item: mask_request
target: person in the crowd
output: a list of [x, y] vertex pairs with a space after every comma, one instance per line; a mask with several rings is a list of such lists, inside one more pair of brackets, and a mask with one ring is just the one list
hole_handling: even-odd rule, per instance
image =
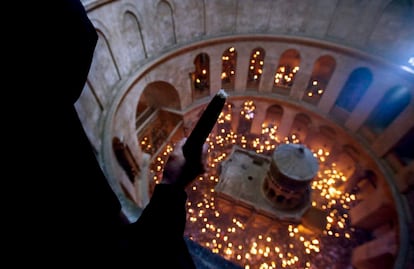
[[15, 56], [21, 71], [19, 81], [13, 80], [15, 87], [8, 90], [13, 94], [7, 100], [15, 103], [20, 113], [13, 112], [14, 104], [2, 125], [8, 132], [4, 153], [6, 157], [4, 174], [10, 172], [14, 183], [12, 190], [15, 196], [10, 203], [7, 227], [4, 231], [8, 231], [6, 249], [19, 257], [13, 260], [15, 267], [20, 261], [33, 267], [38, 265], [44, 268], [117, 266], [125, 263], [138, 268], [195, 268], [183, 238], [186, 216], [186, 195], [184, 186], [177, 184], [183, 174], [195, 177], [204, 171], [200, 169], [184, 173], [181, 169], [188, 169], [181, 155], [182, 141], [177, 144], [176, 149], [166, 164], [163, 181], [156, 186], [149, 203], [137, 221], [132, 223], [125, 222], [120, 202], [110, 186], [77, 113], [75, 105], [86, 85], [98, 39], [97, 32], [80, 0], [60, 0], [56, 1], [31, 3], [35, 9], [27, 11], [31, 19], [24, 23], [24, 33], [20, 29], [16, 39], [10, 41], [23, 44], [10, 55]]

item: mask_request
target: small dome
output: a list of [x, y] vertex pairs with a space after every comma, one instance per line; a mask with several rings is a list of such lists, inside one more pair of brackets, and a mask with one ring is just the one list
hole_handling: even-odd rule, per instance
[[281, 173], [286, 176], [292, 179], [303, 181], [309, 181], [313, 179], [316, 175], [319, 168], [319, 164], [317, 158], [313, 154], [307, 147], [302, 144], [280, 144], [274, 151], [272, 157], [273, 162]]

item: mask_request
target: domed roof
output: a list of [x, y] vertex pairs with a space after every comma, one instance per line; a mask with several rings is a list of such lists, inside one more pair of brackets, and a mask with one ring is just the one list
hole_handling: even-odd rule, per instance
[[272, 157], [273, 162], [281, 173], [288, 177], [292, 179], [303, 181], [309, 181], [315, 177], [319, 169], [319, 164], [317, 158], [313, 154], [307, 147], [302, 144], [280, 144], [274, 151]]

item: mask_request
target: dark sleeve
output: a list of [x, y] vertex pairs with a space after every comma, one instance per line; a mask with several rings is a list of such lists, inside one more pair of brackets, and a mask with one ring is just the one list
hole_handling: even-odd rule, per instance
[[[186, 209], [185, 205], [187, 196], [183, 189], [169, 184], [156, 184], [150, 203], [146, 207], [137, 221], [138, 225], [147, 226], [151, 227], [151, 229], [160, 229], [159, 233], [163, 233], [164, 230], [167, 235], [181, 237], [184, 233], [186, 218]], [[169, 223], [168, 232], [167, 232], [163, 223]]]
[[168, 266], [168, 268], [195, 268], [193, 261], [189, 253], [188, 248], [184, 240], [184, 231], [186, 223], [186, 205], [187, 195], [182, 187], [166, 184], [158, 184], [155, 188], [149, 204], [145, 208], [137, 221], [130, 225], [130, 232], [133, 236], [132, 249], [139, 248], [139, 252], [144, 260], [160, 251], [160, 259], [151, 262], [161, 266]]

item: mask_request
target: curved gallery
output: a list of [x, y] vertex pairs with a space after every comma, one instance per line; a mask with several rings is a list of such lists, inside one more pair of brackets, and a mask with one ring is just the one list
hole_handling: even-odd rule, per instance
[[[227, 104], [209, 140], [209, 173], [197, 179], [189, 189], [187, 236], [212, 251], [247, 268], [265, 266], [308, 268], [336, 262], [344, 266], [377, 262], [391, 266], [399, 262], [406, 248], [406, 213], [399, 193], [405, 181], [397, 181], [395, 165], [409, 166], [403, 162], [409, 155], [404, 149], [404, 137], [396, 143], [389, 141], [387, 134], [396, 129], [394, 123], [406, 119], [413, 110], [411, 79], [406, 74], [374, 58], [328, 44], [300, 39], [292, 39], [261, 37], [223, 38], [200, 43], [170, 52], [143, 67], [122, 86], [107, 116], [103, 158], [111, 182], [124, 203], [126, 214], [134, 218], [150, 197], [152, 188], [159, 178], [163, 164], [174, 143], [189, 132], [212, 95], [221, 87], [230, 95]], [[220, 180], [220, 166], [236, 146], [267, 157], [281, 143], [304, 143], [319, 160], [320, 170], [312, 182], [312, 196], [311, 209], [299, 223], [281, 220], [237, 199], [228, 199], [216, 191], [215, 187]], [[176, 83], [174, 79], [179, 72], [185, 72], [188, 78], [185, 85]], [[371, 256], [366, 255], [367, 249], [383, 245], [387, 245]], [[380, 84], [376, 80], [385, 76], [392, 83]], [[412, 130], [406, 132], [406, 137], [412, 137]], [[394, 92], [402, 93], [392, 98]], [[247, 180], [256, 179], [251, 174]]]

